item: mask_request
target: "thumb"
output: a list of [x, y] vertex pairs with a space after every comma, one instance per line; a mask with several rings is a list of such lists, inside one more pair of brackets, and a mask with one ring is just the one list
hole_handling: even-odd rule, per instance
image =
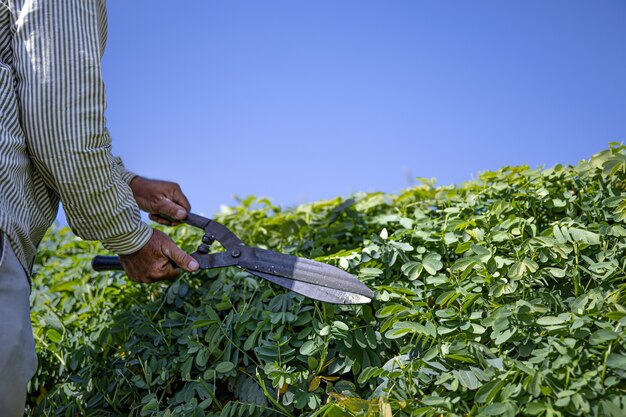
[[163, 198], [159, 203], [156, 208], [157, 212], [170, 218], [171, 219], [180, 220], [184, 220], [187, 216], [187, 210], [180, 205], [175, 203], [171, 200], [167, 198]]
[[168, 241], [164, 246], [162, 251], [164, 255], [170, 259], [177, 265], [181, 268], [189, 272], [194, 272], [199, 268], [199, 264], [196, 260], [181, 249], [177, 247], [173, 241]]

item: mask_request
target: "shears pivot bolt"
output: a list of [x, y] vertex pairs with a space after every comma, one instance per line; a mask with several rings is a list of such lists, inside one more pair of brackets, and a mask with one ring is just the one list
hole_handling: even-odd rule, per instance
[[202, 254], [206, 254], [208, 253], [210, 249], [210, 245], [206, 244], [202, 244], [198, 246], [197, 252]]

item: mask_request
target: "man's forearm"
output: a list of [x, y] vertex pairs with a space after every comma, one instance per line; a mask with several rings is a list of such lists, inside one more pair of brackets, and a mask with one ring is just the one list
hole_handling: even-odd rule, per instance
[[27, 140], [32, 161], [51, 187], [58, 193], [63, 203], [70, 224], [77, 235], [90, 240], [100, 240], [110, 249], [119, 253], [130, 253], [142, 247], [151, 236], [151, 229], [141, 221], [138, 209], [128, 185], [133, 174], [119, 169], [118, 162], [111, 154], [111, 144], [104, 118], [105, 100], [100, 61], [104, 42], [99, 35], [105, 31], [106, 19], [103, 0], [35, 0], [31, 2], [12, 1], [13, 11], [17, 23], [13, 44], [18, 96], [21, 110], [21, 121]]

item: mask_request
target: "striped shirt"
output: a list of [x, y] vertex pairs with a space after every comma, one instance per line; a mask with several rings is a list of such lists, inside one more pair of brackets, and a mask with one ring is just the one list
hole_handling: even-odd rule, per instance
[[128, 184], [134, 175], [123, 167], [121, 160], [111, 155], [111, 139], [105, 123], [105, 92], [101, 72], [101, 60], [107, 38], [107, 21], [105, 0], [0, 0], [0, 230], [9, 237], [13, 249], [27, 272], [31, 271], [37, 246], [54, 220], [61, 200], [69, 224], [76, 234], [86, 240], [99, 240], [108, 249], [121, 255], [138, 251], [150, 238], [152, 231], [141, 219], [138, 208]]

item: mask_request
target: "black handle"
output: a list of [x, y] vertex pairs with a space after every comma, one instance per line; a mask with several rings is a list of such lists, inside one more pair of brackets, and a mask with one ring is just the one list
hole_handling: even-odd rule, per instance
[[[93, 258], [92, 263], [92, 268], [96, 271], [104, 271], [123, 270], [123, 269], [118, 256], [106, 256], [98, 255]], [[206, 230], [207, 226], [212, 222], [212, 220], [193, 213], [189, 213], [183, 222], [194, 227]], [[180, 221], [164, 215], [158, 215], [163, 218], [172, 221]]]
[[105, 271], [120, 270], [124, 270], [121, 264], [118, 256], [106, 256], [98, 255], [93, 258], [92, 263], [92, 268], [96, 271]]
[[[188, 212], [186, 218], [182, 222], [187, 224], [201, 229], [205, 229], [212, 220], [196, 214]], [[180, 222], [181, 220], [173, 218], [163, 214], [158, 214], [158, 217], [173, 222]]]

